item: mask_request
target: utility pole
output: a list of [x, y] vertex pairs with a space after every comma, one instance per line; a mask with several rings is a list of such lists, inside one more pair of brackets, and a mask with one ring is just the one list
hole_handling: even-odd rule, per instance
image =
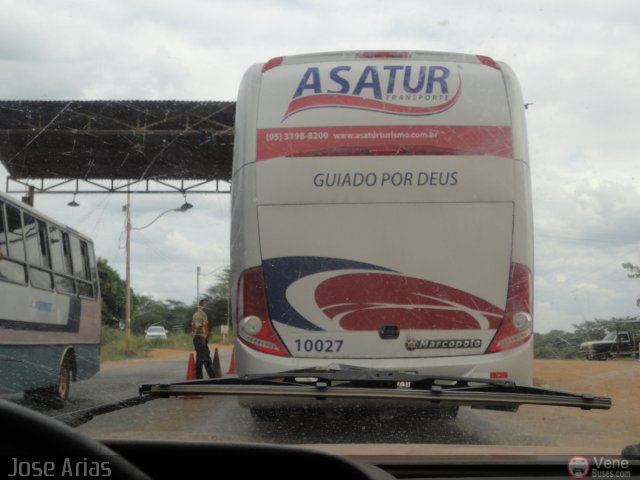
[[127, 190], [127, 202], [126, 206], [123, 206], [123, 210], [126, 211], [126, 268], [125, 317], [126, 326], [125, 331], [126, 338], [131, 336], [131, 230], [141, 230], [150, 226], [154, 223], [161, 217], [166, 214], [173, 211], [178, 212], [185, 212], [194, 207], [186, 201], [186, 195], [185, 198], [185, 203], [178, 208], [170, 209], [161, 213], [153, 220], [143, 227], [132, 227], [131, 221], [130, 204], [130, 192]]
[[200, 299], [199, 294], [199, 282], [200, 272], [200, 268], [201, 267], [197, 266], [197, 288], [196, 303], [198, 303]]
[[127, 192], [126, 217], [126, 282], [125, 305], [125, 315], [126, 327], [125, 334], [127, 338], [131, 336], [131, 295], [130, 290], [131, 286], [130, 269], [130, 243], [131, 229], [130, 206], [130, 194], [128, 190]]

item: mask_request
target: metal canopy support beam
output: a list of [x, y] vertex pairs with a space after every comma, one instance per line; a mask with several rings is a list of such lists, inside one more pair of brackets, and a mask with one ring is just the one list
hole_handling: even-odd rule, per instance
[[116, 180], [112, 179], [98, 180], [83, 180], [74, 178], [53, 180], [37, 179], [22, 179], [11, 177], [6, 177], [6, 193], [22, 194], [31, 189], [38, 194], [93, 194], [116, 193], [126, 193], [130, 192], [156, 194], [164, 193], [199, 194], [229, 194], [231, 190], [230, 182], [218, 180], [192, 180], [188, 181], [182, 180], [162, 180], [148, 179]]

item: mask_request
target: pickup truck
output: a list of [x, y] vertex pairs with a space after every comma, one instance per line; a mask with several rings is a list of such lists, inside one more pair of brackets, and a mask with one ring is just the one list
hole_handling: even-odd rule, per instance
[[639, 342], [640, 338], [632, 332], [624, 331], [619, 331], [615, 332], [610, 332], [601, 340], [591, 341], [585, 342], [580, 345], [580, 352], [585, 355], [588, 360], [606, 360], [612, 358], [625, 356], [638, 357]]

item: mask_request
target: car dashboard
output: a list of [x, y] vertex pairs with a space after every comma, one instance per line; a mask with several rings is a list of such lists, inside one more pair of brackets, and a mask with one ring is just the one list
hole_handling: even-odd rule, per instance
[[[97, 477], [130, 480], [217, 477], [221, 475], [243, 478], [276, 477], [281, 480], [304, 478], [308, 480], [346, 479], [377, 480], [436, 478], [568, 478], [568, 457], [554, 457], [477, 455], [473, 456], [427, 454], [429, 446], [360, 445], [346, 446], [333, 445], [317, 446], [206, 442], [176, 440], [111, 439], [97, 440], [57, 420], [7, 400], [0, 399], [0, 422], [5, 433], [0, 447], [1, 474], [5, 478], [86, 478]], [[628, 478], [640, 472], [640, 448], [636, 444], [627, 452]]]

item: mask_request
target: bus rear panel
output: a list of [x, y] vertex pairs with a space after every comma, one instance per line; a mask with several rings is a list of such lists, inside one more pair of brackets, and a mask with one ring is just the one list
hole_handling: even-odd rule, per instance
[[335, 364], [410, 371], [425, 374], [510, 379], [529, 386], [532, 381], [533, 252], [530, 180], [522, 100], [516, 79], [508, 66], [481, 56], [427, 52], [345, 52], [284, 57], [250, 68], [241, 85], [237, 106], [232, 196], [232, 305], [237, 334], [235, 353], [238, 375], [264, 373]]

